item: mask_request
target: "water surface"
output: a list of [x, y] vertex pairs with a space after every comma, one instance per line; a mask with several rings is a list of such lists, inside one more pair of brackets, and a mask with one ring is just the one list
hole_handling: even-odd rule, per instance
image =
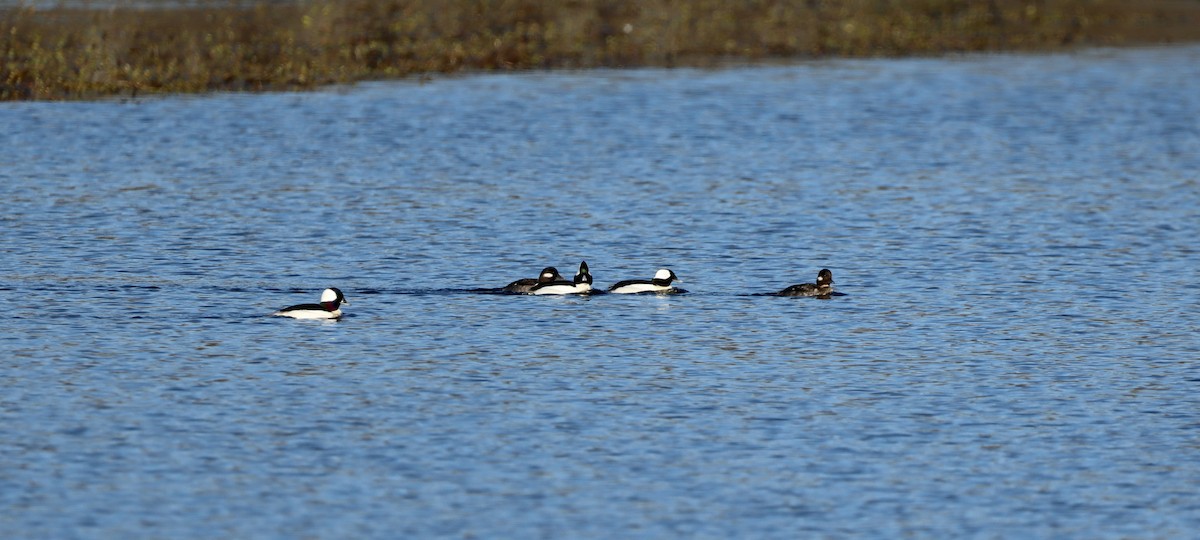
[[[831, 62], [702, 70], [627, 70], [454, 77], [427, 82], [374, 83], [304, 94], [226, 94], [80, 103], [0, 103], [0, 288], [8, 302], [0, 343], [0, 529], [13, 538], [278, 538], [317, 537], [651, 538], [941, 537], [1174, 538], [1200, 531], [1200, 252], [1200, 47]], [[670, 267], [685, 281], [686, 295], [559, 298], [479, 294], [552, 265], [569, 274], [585, 258], [600, 286]], [[314, 301], [327, 286], [339, 286], [352, 303], [337, 324], [267, 317], [284, 305]], [[827, 300], [750, 296], [812, 279], [827, 266], [844, 295]]]

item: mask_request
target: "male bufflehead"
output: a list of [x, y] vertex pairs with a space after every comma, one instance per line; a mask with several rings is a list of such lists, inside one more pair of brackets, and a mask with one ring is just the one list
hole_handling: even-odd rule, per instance
[[552, 295], [581, 294], [590, 292], [592, 288], [593, 279], [589, 271], [586, 261], [582, 261], [577, 273], [572, 281], [567, 281], [563, 279], [548, 283], [539, 283], [531, 289], [532, 294], [539, 295]]
[[318, 304], [300, 304], [281, 309], [272, 315], [277, 316], [283, 316], [301, 319], [336, 319], [342, 316], [340, 304], [349, 304], [339, 288], [328, 288], [323, 291]]
[[780, 296], [829, 297], [833, 292], [833, 280], [831, 271], [828, 269], [821, 269], [818, 273], [816, 283], [805, 283], [790, 286], [776, 294]]
[[526, 294], [531, 292], [534, 287], [542, 283], [549, 283], [559, 281], [563, 281], [564, 279], [555, 267], [546, 267], [541, 272], [538, 278], [524, 278], [513, 282], [503, 288], [505, 292]]
[[608, 291], [612, 293], [623, 294], [649, 292], [666, 292], [672, 290], [671, 282], [679, 279], [671, 270], [663, 268], [657, 271], [653, 279], [649, 280], [627, 280], [619, 282], [611, 286]]

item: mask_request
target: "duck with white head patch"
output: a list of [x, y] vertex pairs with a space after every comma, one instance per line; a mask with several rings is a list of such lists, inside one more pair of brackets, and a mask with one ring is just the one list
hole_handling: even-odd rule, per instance
[[790, 286], [775, 294], [779, 296], [821, 297], [827, 298], [833, 294], [833, 280], [831, 271], [828, 269], [822, 269], [818, 272], [816, 283], [805, 283]]
[[580, 265], [577, 273], [572, 281], [568, 281], [563, 279], [549, 283], [539, 283], [532, 288], [530, 292], [535, 295], [556, 295], [579, 294], [589, 293], [592, 289], [593, 279], [589, 271], [586, 261], [582, 261]]
[[340, 304], [349, 304], [339, 288], [327, 288], [322, 293], [319, 304], [301, 304], [287, 307], [273, 313], [274, 316], [282, 316], [300, 319], [336, 319], [342, 316]]
[[505, 292], [523, 294], [529, 293], [536, 285], [549, 283], [565, 280], [555, 267], [546, 267], [541, 272], [537, 278], [526, 278], [520, 279], [509, 284], [502, 289]]
[[623, 294], [628, 294], [650, 292], [660, 293], [671, 292], [673, 289], [671, 283], [676, 280], [681, 281], [671, 270], [664, 268], [658, 270], [652, 279], [648, 280], [627, 280], [619, 282], [611, 286], [608, 290], [610, 293]]

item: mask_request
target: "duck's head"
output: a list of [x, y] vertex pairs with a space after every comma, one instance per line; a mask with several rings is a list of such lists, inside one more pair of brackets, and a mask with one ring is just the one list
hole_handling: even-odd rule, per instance
[[673, 281], [676, 280], [682, 281], [671, 270], [664, 268], [658, 270], [655, 275], [654, 278], [655, 281], [663, 281], [669, 284]]
[[548, 283], [561, 280], [563, 279], [561, 275], [557, 269], [553, 267], [546, 267], [540, 272], [538, 279], [538, 283]]
[[323, 291], [320, 299], [320, 303], [327, 308], [337, 309], [338, 305], [342, 303], [349, 305], [341, 290], [335, 287], [331, 288], [328, 288]]
[[833, 285], [833, 279], [831, 271], [828, 269], [822, 269], [818, 272], [816, 284], [820, 287], [827, 287]]
[[574, 283], [579, 284], [583, 283], [592, 284], [593, 280], [586, 261], [582, 261], [578, 271], [574, 278]]

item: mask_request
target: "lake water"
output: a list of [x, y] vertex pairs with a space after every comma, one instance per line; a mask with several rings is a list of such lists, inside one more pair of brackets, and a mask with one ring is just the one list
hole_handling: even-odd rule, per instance
[[[0, 289], [9, 305], [0, 332], [0, 528], [5, 538], [790, 538], [837, 537], [1180, 538], [1200, 527], [1200, 46], [1051, 54], [812, 62], [709, 70], [657, 69], [482, 75], [368, 84], [309, 93], [235, 94], [76, 103], [0, 103]], [[672, 268], [688, 294], [539, 297], [480, 293], [553, 265], [569, 275], [584, 259], [600, 286]], [[282, 306], [313, 301], [328, 286], [341, 287], [351, 303], [340, 323], [269, 318]], [[843, 296], [827, 299], [751, 296], [812, 280], [829, 267]]]

